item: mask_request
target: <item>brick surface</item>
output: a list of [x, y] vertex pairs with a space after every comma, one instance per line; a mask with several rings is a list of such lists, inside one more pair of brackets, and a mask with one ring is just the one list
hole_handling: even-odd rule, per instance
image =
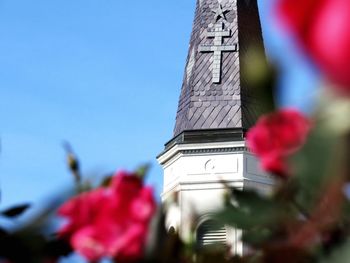
[[[255, 121], [258, 115], [258, 98], [255, 98], [253, 92], [247, 87], [245, 79], [240, 70], [240, 62], [251, 43], [262, 46], [262, 37], [256, 1], [236, 0], [198, 0], [196, 8], [189, 50], [179, 102], [174, 131], [174, 136], [186, 130], [229, 128], [249, 128]], [[219, 30], [218, 24], [222, 24], [225, 31], [221, 33], [224, 37], [218, 43], [213, 36], [215, 30]], [[213, 12], [219, 8], [220, 3], [224, 14], [225, 19]], [[210, 51], [222, 49], [221, 55], [216, 51]]]

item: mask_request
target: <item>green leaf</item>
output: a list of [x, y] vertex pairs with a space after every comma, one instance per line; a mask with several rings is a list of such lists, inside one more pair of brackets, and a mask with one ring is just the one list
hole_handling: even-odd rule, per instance
[[257, 105], [254, 101], [259, 100], [258, 114], [263, 114], [275, 111], [276, 107], [275, 98], [275, 91], [277, 75], [276, 69], [272, 65], [268, 63], [264, 50], [259, 47], [251, 44], [248, 48], [248, 52], [242, 57], [241, 66], [241, 73], [243, 77], [246, 82], [245, 94], [249, 94], [250, 100], [244, 101], [249, 109], [250, 103], [254, 104], [255, 110]]
[[136, 169], [136, 173], [141, 179], [145, 179], [144, 178], [149, 171], [151, 166], [149, 163], [147, 164], [145, 164], [141, 166]]
[[57, 258], [61, 256], [67, 256], [72, 253], [72, 249], [70, 245], [66, 240], [58, 239], [54, 239], [47, 242], [46, 243], [44, 247], [44, 253], [45, 255], [50, 257], [51, 258]]
[[326, 257], [321, 260], [321, 263], [346, 263], [350, 262], [350, 241], [347, 241], [346, 243], [334, 250], [332, 254], [330, 256]]
[[23, 204], [21, 205], [17, 205], [19, 206], [12, 207], [6, 210], [1, 212], [0, 214], [3, 216], [10, 218], [17, 217], [24, 213], [30, 206], [30, 204]]
[[109, 187], [111, 184], [113, 177], [113, 175], [108, 175], [110, 176], [105, 176], [102, 181], [100, 185], [102, 187]]
[[233, 190], [233, 194], [234, 198], [238, 205], [234, 206], [230, 204], [222, 211], [216, 214], [216, 218], [223, 223], [237, 227], [241, 229], [251, 229], [258, 226], [263, 226], [271, 224], [280, 218], [280, 215], [283, 210], [278, 202], [272, 200], [267, 198], [260, 195], [255, 192], [247, 190], [241, 191], [237, 190]]
[[8, 235], [7, 231], [3, 228], [0, 227], [0, 238], [2, 238], [4, 236]]
[[340, 176], [342, 174], [337, 172], [340, 165], [340, 161], [342, 160], [341, 155], [343, 153], [341, 140], [327, 133], [323, 130], [316, 127], [310, 135], [306, 144], [301, 151], [292, 158], [290, 166], [294, 169], [295, 175], [292, 179], [298, 188], [296, 199], [296, 202], [306, 207], [305, 208], [310, 209], [314, 206], [316, 201], [321, 194], [322, 187], [324, 186], [331, 177]]
[[258, 227], [260, 228], [255, 228], [251, 230], [246, 231], [243, 233], [242, 240], [245, 243], [249, 244], [253, 246], [258, 246], [262, 244], [272, 236], [272, 231], [269, 229], [265, 227]]

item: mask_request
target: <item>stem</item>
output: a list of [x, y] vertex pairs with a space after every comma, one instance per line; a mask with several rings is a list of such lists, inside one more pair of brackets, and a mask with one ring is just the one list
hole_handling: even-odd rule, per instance
[[307, 210], [303, 208], [297, 201], [293, 199], [292, 202], [292, 203], [306, 220], [310, 220], [311, 218], [310, 214], [306, 211]]

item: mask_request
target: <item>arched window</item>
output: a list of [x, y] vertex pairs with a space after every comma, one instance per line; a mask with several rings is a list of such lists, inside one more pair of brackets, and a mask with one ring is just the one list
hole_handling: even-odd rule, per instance
[[197, 231], [197, 244], [199, 248], [203, 248], [209, 246], [213, 246], [220, 248], [225, 248], [227, 245], [227, 230], [225, 226], [213, 220], [210, 219], [203, 222], [198, 226]]

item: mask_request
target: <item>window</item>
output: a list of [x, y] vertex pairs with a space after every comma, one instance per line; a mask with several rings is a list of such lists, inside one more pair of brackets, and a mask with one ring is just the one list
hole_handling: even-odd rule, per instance
[[213, 220], [207, 220], [202, 223], [199, 226], [197, 230], [197, 244], [199, 248], [202, 248], [208, 246], [214, 246], [222, 248], [226, 248], [227, 244], [227, 231], [225, 226], [220, 224]]

